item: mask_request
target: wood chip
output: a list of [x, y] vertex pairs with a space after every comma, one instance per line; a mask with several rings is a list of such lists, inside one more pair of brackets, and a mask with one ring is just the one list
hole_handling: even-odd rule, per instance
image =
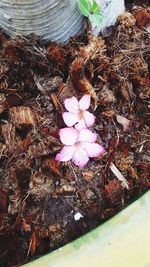
[[51, 94], [51, 99], [55, 108], [57, 111], [62, 113], [63, 112], [63, 108], [56, 94]]
[[5, 155], [7, 154], [7, 150], [6, 145], [5, 145], [1, 143], [0, 144], [0, 158]]
[[17, 107], [14, 107], [10, 109], [10, 113], [11, 119], [17, 128], [20, 125], [24, 124], [27, 125], [35, 125], [35, 122], [34, 115], [32, 111], [29, 107], [21, 106]]
[[108, 119], [112, 119], [114, 117], [115, 113], [115, 111], [113, 110], [107, 110], [103, 112], [102, 111], [102, 116], [103, 116]]
[[47, 48], [47, 57], [53, 64], [55, 66], [61, 70], [63, 70], [65, 67], [66, 61], [65, 56], [65, 52], [63, 48], [59, 45], [55, 43], [50, 43]]
[[21, 139], [16, 135], [16, 131], [15, 126], [11, 123], [6, 123], [8, 124], [2, 125], [2, 134], [5, 141], [5, 144], [8, 149], [9, 152], [13, 152], [16, 148], [17, 147], [20, 145], [21, 141]]
[[73, 193], [76, 192], [76, 188], [70, 185], [67, 184], [62, 186], [55, 191], [58, 193], [63, 193], [68, 192], [71, 193], [69, 192]]
[[59, 176], [61, 176], [60, 169], [60, 165], [56, 160], [52, 159], [49, 159], [44, 161], [44, 165], [50, 169], [53, 173]]
[[135, 16], [137, 25], [140, 27], [145, 27], [149, 25], [150, 23], [150, 10], [145, 8], [145, 9], [140, 8], [140, 9], [135, 11]]
[[49, 232], [52, 233], [58, 232], [61, 228], [60, 224], [58, 223], [54, 224], [53, 224], [48, 227], [49, 228]]
[[37, 240], [35, 232], [33, 232], [32, 236], [31, 236], [29, 245], [28, 256], [29, 254], [33, 256], [35, 253], [37, 245]]
[[81, 58], [77, 58], [72, 64], [70, 70], [71, 77], [74, 84], [79, 91], [80, 92], [86, 94], [90, 94], [92, 97], [94, 101], [94, 108], [98, 107], [97, 106], [97, 101], [98, 101], [95, 90], [92, 85], [90, 81], [89, 81], [84, 73], [85, 63], [85, 61]]
[[7, 107], [6, 102], [6, 98], [4, 94], [0, 94], [0, 113], [1, 113], [6, 110]]
[[84, 179], [89, 182], [90, 181], [94, 178], [94, 172], [91, 171], [87, 171], [82, 173]]
[[111, 181], [107, 184], [105, 186], [105, 190], [106, 196], [111, 206], [113, 207], [117, 205], [122, 206], [122, 205], [124, 201], [124, 188], [122, 186], [120, 181], [116, 180], [113, 180]]

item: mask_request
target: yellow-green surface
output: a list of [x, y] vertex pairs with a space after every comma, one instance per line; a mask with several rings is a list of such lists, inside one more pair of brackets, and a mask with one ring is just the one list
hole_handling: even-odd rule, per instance
[[56, 251], [26, 265], [24, 267], [150, 267], [150, 191], [143, 196], [110, 220], [97, 228], [86, 235], [67, 245]]

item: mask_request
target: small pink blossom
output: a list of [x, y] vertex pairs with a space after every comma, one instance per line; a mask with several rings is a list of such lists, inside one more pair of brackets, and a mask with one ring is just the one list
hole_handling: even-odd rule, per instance
[[75, 125], [75, 129], [79, 130], [93, 125], [95, 121], [95, 116], [87, 110], [90, 106], [91, 98], [91, 96], [87, 94], [88, 95], [84, 95], [79, 102], [76, 97], [73, 96], [73, 97], [65, 99], [64, 103], [66, 108], [68, 112], [64, 112], [62, 116], [65, 123], [68, 127], [73, 127], [71, 126]]
[[88, 163], [89, 159], [93, 157], [97, 157], [104, 153], [105, 150], [104, 150], [103, 146], [102, 146], [97, 143], [96, 144], [97, 135], [96, 133], [92, 133], [90, 130], [86, 129], [82, 129], [79, 131], [73, 128], [66, 128], [68, 127], [61, 129], [59, 133], [60, 139], [64, 146], [61, 151], [57, 154], [55, 159], [58, 161], [66, 162], [67, 161], [72, 160], [75, 165], [80, 167], [82, 168]]

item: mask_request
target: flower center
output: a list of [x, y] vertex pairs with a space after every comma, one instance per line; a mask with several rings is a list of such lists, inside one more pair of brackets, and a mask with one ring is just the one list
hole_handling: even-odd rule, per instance
[[81, 120], [83, 118], [84, 112], [83, 110], [80, 110], [78, 114], [79, 119]]
[[80, 141], [78, 141], [74, 144], [74, 148], [77, 149], [80, 147], [82, 142]]

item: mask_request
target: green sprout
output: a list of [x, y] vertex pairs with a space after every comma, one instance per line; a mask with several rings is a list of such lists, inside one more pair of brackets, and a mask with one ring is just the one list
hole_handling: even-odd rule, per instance
[[77, 0], [78, 5], [81, 12], [84, 16], [89, 18], [90, 22], [96, 25], [97, 26], [101, 26], [101, 25], [103, 21], [103, 16], [101, 12], [101, 8], [100, 7], [95, 0], [92, 1], [94, 2], [92, 2], [89, 0]]

